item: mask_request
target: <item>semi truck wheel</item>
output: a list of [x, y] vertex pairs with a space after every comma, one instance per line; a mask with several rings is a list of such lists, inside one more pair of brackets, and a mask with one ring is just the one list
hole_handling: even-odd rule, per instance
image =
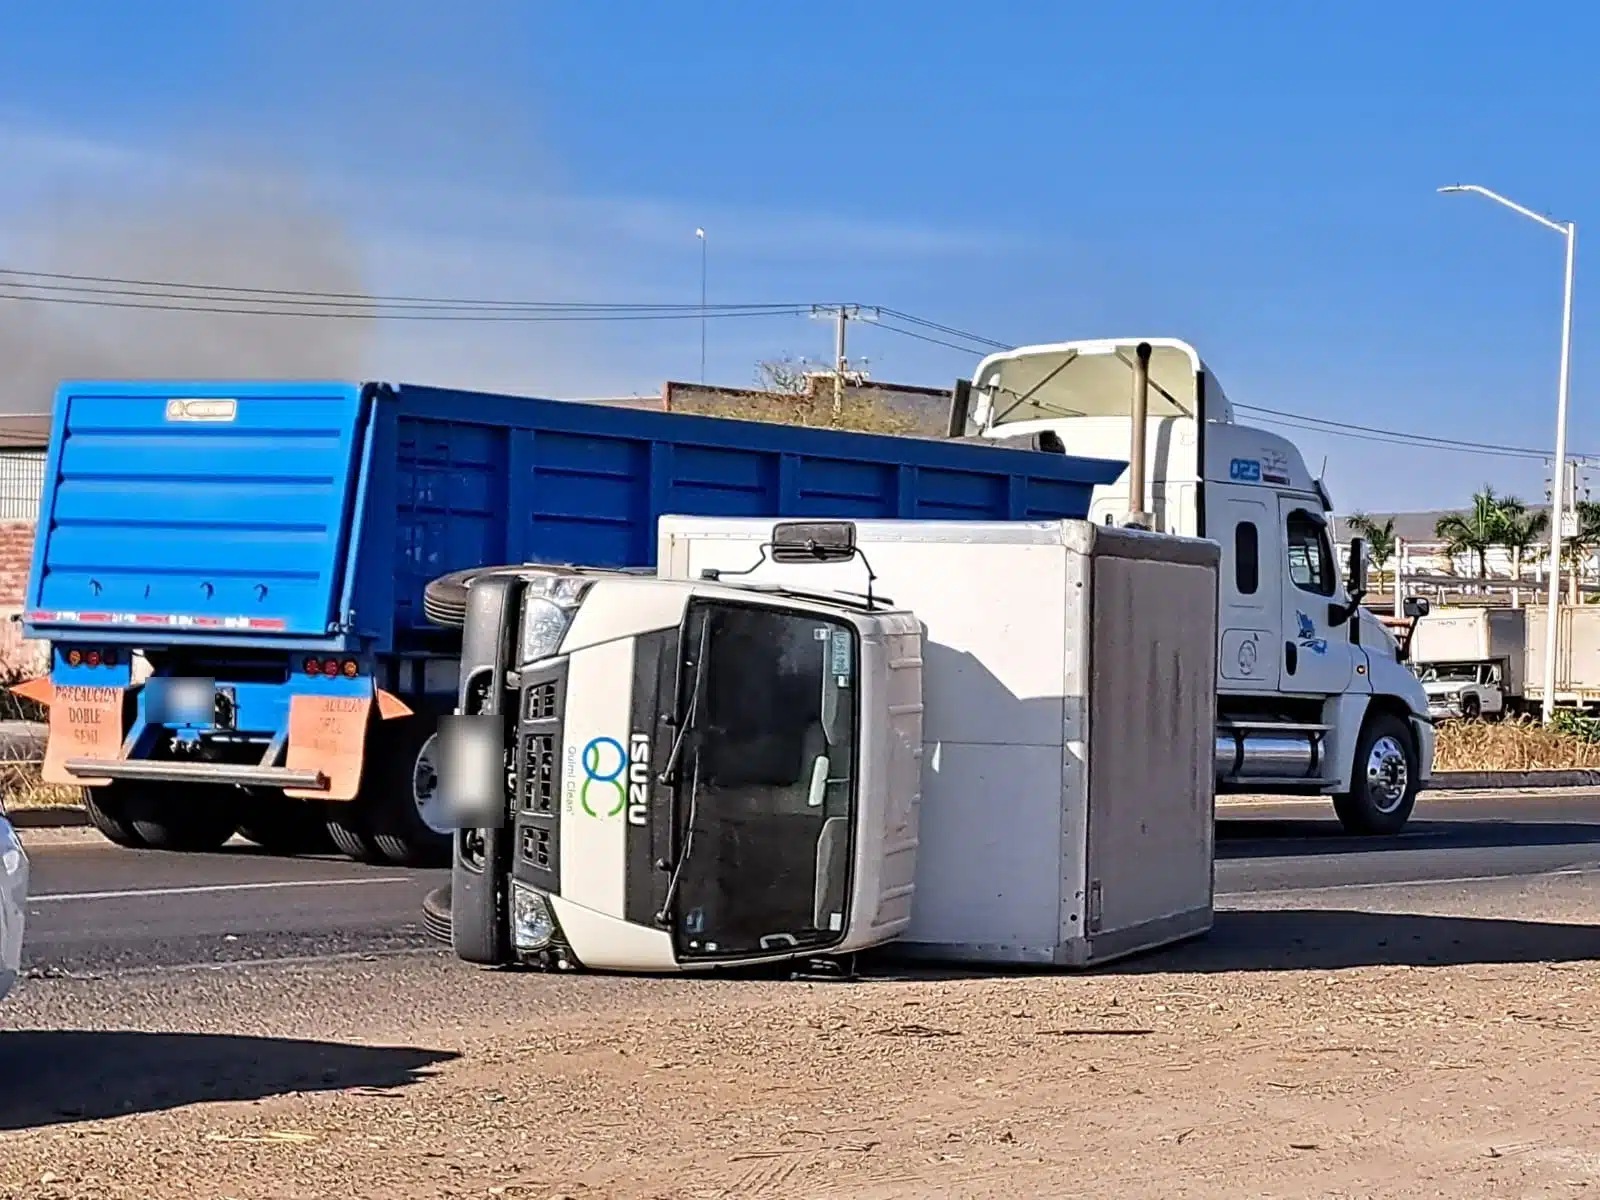
[[136, 831], [128, 817], [124, 791], [114, 785], [84, 788], [84, 806], [90, 823], [101, 835], [114, 844], [126, 848], [146, 848], [146, 844]]
[[1416, 745], [1409, 724], [1386, 711], [1371, 714], [1364, 726], [1356, 747], [1351, 791], [1333, 796], [1335, 812], [1346, 830], [1359, 835], [1392, 835], [1400, 832], [1408, 821], [1415, 804], [1419, 784]]
[[338, 851], [354, 861], [371, 864], [384, 861], [372, 837], [367, 811], [359, 794], [355, 799], [345, 802], [328, 802], [324, 806], [326, 832]]
[[448, 832], [429, 823], [438, 820], [437, 769], [433, 751], [437, 717], [426, 713], [375, 722], [368, 741], [360, 793], [350, 802], [326, 804], [326, 828], [339, 850], [356, 861], [410, 866], [443, 866], [449, 863], [451, 840]]
[[333, 851], [335, 847], [322, 814], [309, 802], [290, 798], [278, 793], [247, 797], [238, 831], [241, 836], [271, 853], [288, 857], [325, 854]]
[[127, 813], [134, 832], [151, 849], [186, 852], [209, 852], [219, 850], [238, 829], [238, 807], [230, 789], [203, 785], [148, 784], [129, 789]]

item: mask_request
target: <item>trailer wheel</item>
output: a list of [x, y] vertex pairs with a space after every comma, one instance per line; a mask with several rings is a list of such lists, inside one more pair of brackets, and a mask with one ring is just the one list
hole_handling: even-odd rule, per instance
[[270, 853], [289, 857], [326, 854], [335, 848], [322, 814], [309, 802], [290, 798], [279, 793], [269, 793], [246, 799], [244, 814], [238, 830], [240, 835]]
[[345, 802], [329, 802], [324, 805], [324, 823], [327, 834], [340, 853], [357, 862], [375, 864], [384, 861], [373, 839], [366, 808], [362, 803], [362, 798], [359, 794], [355, 799]]
[[229, 788], [202, 785], [143, 785], [128, 791], [127, 810], [133, 830], [147, 846], [153, 849], [183, 852], [212, 852], [220, 849], [235, 833], [238, 827], [238, 805]]
[[438, 792], [437, 718], [431, 714], [419, 713], [381, 723], [376, 740], [377, 758], [371, 778], [374, 793], [370, 807], [373, 839], [384, 859], [397, 865], [435, 867], [449, 865], [452, 845], [451, 829], [443, 821]]
[[125, 848], [136, 849], [147, 848], [147, 844], [139, 835], [128, 818], [125, 792], [114, 785], [84, 788], [84, 807], [90, 823], [101, 835], [114, 844]]
[[1408, 821], [1415, 804], [1419, 784], [1416, 743], [1409, 724], [1386, 711], [1371, 714], [1364, 726], [1356, 747], [1351, 791], [1333, 796], [1335, 812], [1346, 830], [1359, 835], [1391, 835], [1399, 833]]

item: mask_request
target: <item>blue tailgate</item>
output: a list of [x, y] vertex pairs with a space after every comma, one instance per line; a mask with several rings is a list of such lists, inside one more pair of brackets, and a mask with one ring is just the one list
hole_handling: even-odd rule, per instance
[[182, 636], [232, 630], [253, 634], [325, 637], [335, 617], [344, 577], [346, 537], [366, 423], [361, 386], [344, 383], [185, 383], [66, 383], [58, 390], [45, 490], [29, 588], [27, 623], [43, 636], [61, 638], [74, 628], [94, 627], [99, 637], [120, 632], [149, 641], [162, 628]]

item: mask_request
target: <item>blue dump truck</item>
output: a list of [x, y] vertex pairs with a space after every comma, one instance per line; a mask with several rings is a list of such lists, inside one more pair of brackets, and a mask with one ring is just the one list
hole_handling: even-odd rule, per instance
[[483, 564], [533, 562], [652, 568], [661, 514], [956, 519], [1080, 518], [1094, 488], [1120, 476], [1124, 463], [931, 440], [842, 432], [415, 386], [344, 382], [65, 382], [58, 391], [24, 622], [25, 636], [52, 644], [51, 674], [20, 689], [50, 707], [46, 779], [84, 787], [91, 821], [108, 839], [127, 847], [214, 850], [236, 833], [282, 854], [337, 850], [359, 860], [415, 864], [448, 862], [450, 836], [437, 808], [434, 729], [456, 701], [459, 631], [428, 621], [424, 593], [441, 576]]

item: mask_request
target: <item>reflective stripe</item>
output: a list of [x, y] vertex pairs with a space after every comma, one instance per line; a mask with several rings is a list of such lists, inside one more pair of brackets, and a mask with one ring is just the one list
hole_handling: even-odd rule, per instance
[[27, 620], [32, 623], [133, 624], [145, 626], [212, 628], [242, 630], [283, 631], [288, 628], [284, 619], [235, 616], [218, 617], [175, 614], [86, 613], [37, 611], [27, 614]]

